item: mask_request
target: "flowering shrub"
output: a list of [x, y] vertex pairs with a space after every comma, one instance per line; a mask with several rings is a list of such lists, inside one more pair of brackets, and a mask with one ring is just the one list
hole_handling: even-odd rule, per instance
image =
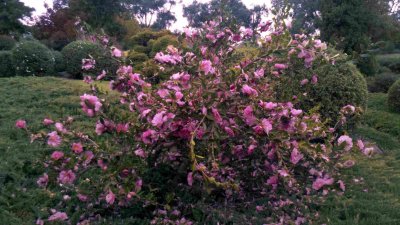
[[[185, 30], [186, 52], [169, 46], [165, 52], [156, 53], [155, 59], [164, 73], [169, 73], [171, 78], [154, 87], [128, 66], [121, 66], [117, 72], [116, 78], [110, 82], [110, 88], [121, 93], [120, 103], [104, 100], [95, 85], [91, 85], [92, 93], [81, 95], [81, 104], [84, 114], [97, 120], [93, 128], [96, 135], [86, 134], [72, 129], [73, 118], [58, 122], [46, 118], [42, 123], [49, 129], [48, 133], [31, 134], [32, 140], [43, 140], [54, 150], [44, 163], [48, 172], [38, 179], [38, 186], [60, 192], [64, 196], [48, 220], [69, 220], [83, 224], [114, 213], [122, 216], [149, 219], [151, 224], [178, 224], [211, 223], [217, 218], [224, 218], [228, 222], [235, 221], [234, 216], [223, 216], [223, 211], [238, 212], [249, 209], [260, 216], [259, 223], [298, 224], [305, 223], [313, 218], [313, 205], [321, 201], [321, 197], [334, 189], [344, 191], [345, 185], [337, 174], [339, 167], [344, 167], [340, 156], [363, 144], [355, 145], [349, 136], [336, 137], [335, 131], [338, 127], [329, 128], [320, 118], [318, 114], [307, 112], [295, 107], [292, 102], [276, 102], [272, 88], [292, 65], [299, 62], [311, 70], [312, 63], [325, 64], [333, 63], [323, 43], [299, 34], [293, 40], [283, 24], [277, 23], [276, 28], [270, 28], [271, 23], [261, 23], [257, 31], [246, 29], [239, 30], [226, 28], [216, 22], [209, 22], [202, 30]], [[241, 62], [231, 57], [241, 42], [259, 37], [260, 55]], [[349, 104], [341, 110], [341, 124], [358, 110]], [[95, 62], [84, 60], [84, 67], [89, 70]], [[25, 129], [27, 125], [19, 121], [16, 126]], [[256, 217], [249, 216], [248, 223], [253, 223]], [[86, 77], [85, 81], [92, 84], [92, 78]], [[289, 57], [302, 52], [302, 57]]]

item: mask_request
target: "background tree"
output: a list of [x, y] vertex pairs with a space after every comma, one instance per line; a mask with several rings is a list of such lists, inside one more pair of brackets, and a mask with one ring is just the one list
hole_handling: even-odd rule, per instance
[[27, 17], [30, 17], [33, 10], [33, 9], [24, 5], [24, 3], [23, 3], [18, 0], [1, 0], [0, 3], [0, 34], [3, 34], [8, 35], [14, 33], [20, 33], [24, 32], [25, 28], [25, 27], [21, 22], [20, 20]]

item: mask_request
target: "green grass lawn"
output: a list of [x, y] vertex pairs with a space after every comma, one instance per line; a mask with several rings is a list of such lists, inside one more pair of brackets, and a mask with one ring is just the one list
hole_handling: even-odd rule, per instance
[[[0, 224], [33, 224], [36, 218], [47, 214], [49, 207], [55, 204], [48, 193], [36, 187], [36, 179], [43, 172], [38, 165], [42, 156], [51, 150], [37, 144], [29, 144], [28, 138], [21, 132], [14, 128], [15, 121], [21, 118], [26, 119], [30, 126], [37, 127], [44, 117], [59, 118], [72, 115], [78, 119], [83, 118], [79, 104], [79, 96], [88, 90], [88, 86], [81, 81], [73, 81], [48, 77], [44, 78], [31, 78], [0, 78], [0, 212]], [[346, 178], [347, 190], [343, 196], [332, 195], [320, 209], [321, 223], [331, 224], [390, 225], [400, 224], [400, 114], [390, 113], [386, 107], [386, 94], [372, 94], [369, 101], [369, 108], [363, 121], [363, 125], [354, 132], [354, 136], [359, 136], [377, 143], [386, 153], [369, 159], [359, 155], [354, 155], [357, 160], [356, 166], [343, 172]], [[81, 126], [92, 125], [90, 121], [78, 124]], [[360, 180], [356, 183], [355, 178]]]

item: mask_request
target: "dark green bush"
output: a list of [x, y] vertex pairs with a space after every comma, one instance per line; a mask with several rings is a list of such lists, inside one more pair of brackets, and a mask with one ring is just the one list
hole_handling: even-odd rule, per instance
[[0, 51], [7, 50], [11, 50], [16, 44], [17, 43], [12, 37], [4, 35], [0, 35]]
[[400, 80], [397, 80], [390, 88], [388, 94], [388, 104], [391, 110], [395, 111], [400, 113]]
[[149, 58], [145, 53], [137, 52], [133, 50], [131, 51], [130, 51], [128, 55], [127, 60], [129, 64], [136, 68], [141, 65], [141, 64], [149, 59]]
[[[338, 60], [335, 65], [328, 64], [317, 66], [315, 73], [318, 77], [318, 83], [315, 85], [309, 84], [305, 86], [301, 86], [300, 83], [305, 76], [310, 78], [314, 74], [305, 75], [301, 73], [305, 72], [301, 69], [296, 69], [289, 71], [284, 75], [281, 83], [277, 85], [276, 91], [278, 100], [283, 101], [291, 101], [293, 96], [297, 96], [299, 99], [298, 105], [300, 109], [309, 110], [319, 107], [319, 112], [324, 119], [330, 120], [330, 125], [334, 125], [338, 120], [338, 115], [341, 108], [349, 104], [360, 107], [366, 108], [368, 94], [366, 80], [356, 67], [352, 64], [348, 62]], [[350, 127], [358, 122], [358, 118], [354, 118], [354, 120], [349, 123]], [[303, 99], [302, 97], [305, 92], [307, 92], [307, 97]]]
[[400, 77], [400, 75], [392, 73], [382, 73], [372, 78], [372, 80], [368, 82], [368, 88], [370, 92], [378, 92], [387, 93], [389, 89]]
[[37, 41], [22, 41], [13, 48], [12, 53], [12, 57], [14, 66], [16, 70], [16, 74], [20, 76], [27, 76], [32, 75], [37, 76], [52, 75], [54, 72], [54, 63], [55, 63], [53, 54], [51, 50], [44, 45]]
[[171, 35], [165, 35], [153, 41], [154, 40], [151, 40], [151, 44], [152, 48], [150, 55], [150, 57], [154, 57], [158, 52], [163, 51], [168, 47], [166, 46], [172, 45], [176, 47], [178, 47], [179, 43], [177, 38], [175, 36]]
[[391, 71], [396, 73], [400, 73], [400, 58], [397, 62], [393, 62], [393, 63], [389, 65], [389, 67]]
[[112, 57], [110, 51], [102, 47], [101, 45], [90, 42], [84, 41], [76, 41], [69, 44], [62, 50], [62, 54], [64, 58], [66, 69], [66, 71], [70, 74], [75, 78], [82, 78], [82, 59], [88, 58], [92, 57], [96, 62], [95, 68], [91, 72], [98, 74], [100, 74], [102, 70], [106, 70], [109, 74], [113, 74], [118, 68], [118, 64]]
[[61, 52], [57, 51], [53, 51], [53, 55], [55, 60], [55, 67], [54, 65], [55, 72], [61, 72], [65, 71], [66, 67], [65, 65], [64, 58]]
[[382, 66], [380, 67], [387, 67], [389, 68], [391, 64], [399, 63], [400, 61], [400, 54], [387, 54], [383, 55], [378, 55], [377, 58], [378, 63]]
[[375, 56], [372, 54], [363, 54], [362, 56], [361, 54], [357, 61], [357, 66], [362, 74], [366, 75], [367, 76], [373, 76], [377, 73], [379, 69], [379, 65], [377, 60]]
[[14, 66], [12, 60], [12, 53], [9, 51], [0, 51], [0, 77], [8, 77], [15, 76], [15, 71]]

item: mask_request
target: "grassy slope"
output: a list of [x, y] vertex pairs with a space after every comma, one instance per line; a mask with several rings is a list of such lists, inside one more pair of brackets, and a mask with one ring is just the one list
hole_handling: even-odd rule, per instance
[[[365, 225], [396, 225], [400, 224], [400, 135], [400, 115], [389, 112], [387, 108], [385, 94], [370, 94], [369, 107], [364, 119], [364, 124], [355, 132], [355, 136], [361, 136], [378, 144], [386, 153], [382, 155], [376, 156], [371, 159], [359, 156], [355, 156], [357, 159], [357, 165], [350, 170], [344, 171], [347, 177], [348, 189], [344, 196], [335, 196], [330, 198], [322, 208], [321, 211], [324, 219], [329, 221], [328, 224]], [[363, 178], [364, 182], [355, 183], [354, 178], [359, 179]]]
[[[70, 114], [80, 118], [79, 95], [87, 91], [88, 87], [80, 81], [71, 81], [53, 78], [2, 78], [0, 82], [0, 217], [0, 224], [32, 224], [33, 220], [47, 211], [49, 206], [53, 205], [47, 193], [36, 188], [35, 181], [42, 171], [34, 166], [42, 154], [50, 150], [37, 145], [30, 145], [25, 135], [15, 130], [14, 125], [15, 120], [22, 118], [26, 119], [31, 126], [38, 126], [43, 117], [60, 118]], [[367, 113], [363, 126], [355, 133], [376, 142], [385, 150], [386, 154], [369, 159], [357, 155], [358, 161], [356, 166], [346, 171], [348, 191], [342, 196], [332, 196], [321, 209], [322, 221], [328, 224], [396, 225], [400, 223], [400, 180], [400, 115], [388, 112], [385, 101], [386, 96], [382, 94], [373, 94], [370, 99], [370, 108]], [[355, 177], [365, 179], [361, 184], [350, 180]]]
[[[36, 144], [29, 144], [28, 138], [23, 132], [19, 131], [14, 128], [15, 121], [22, 118], [27, 120], [29, 126], [37, 127], [44, 117], [49, 117], [55, 119], [71, 115], [78, 119], [83, 117], [79, 105], [79, 96], [90, 88], [81, 81], [73, 81], [48, 77], [44, 78], [31, 78], [4, 78], [0, 79], [0, 194], [0, 224], [32, 224], [33, 220], [48, 210], [47, 205], [51, 205], [48, 194], [43, 191], [36, 188], [36, 179], [42, 172], [36, 165], [41, 156], [50, 150]], [[81, 126], [86, 125], [81, 123]]]

